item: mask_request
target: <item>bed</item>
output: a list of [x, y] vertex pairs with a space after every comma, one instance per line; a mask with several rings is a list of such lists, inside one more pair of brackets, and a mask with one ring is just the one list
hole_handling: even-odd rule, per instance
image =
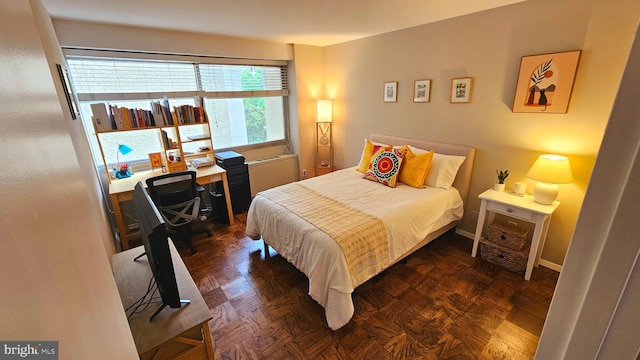
[[452, 186], [415, 188], [401, 183], [394, 188], [363, 179], [363, 174], [353, 167], [256, 193], [247, 214], [246, 233], [251, 239], [264, 241], [266, 251], [269, 245], [309, 278], [309, 295], [324, 308], [328, 326], [334, 331], [347, 324], [353, 315], [354, 307], [351, 296], [356, 287], [454, 227], [462, 217], [469, 187], [475, 151], [472, 147], [388, 135], [372, 134], [370, 142], [400, 146], [407, 145], [415, 149], [432, 150], [441, 157], [464, 157], [456, 172], [451, 174]]

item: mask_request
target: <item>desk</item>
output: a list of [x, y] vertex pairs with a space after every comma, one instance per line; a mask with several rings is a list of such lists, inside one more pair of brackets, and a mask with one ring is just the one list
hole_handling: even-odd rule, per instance
[[489, 211], [488, 223], [492, 222], [496, 213], [523, 220], [535, 224], [524, 280], [530, 280], [532, 272], [534, 266], [538, 266], [540, 258], [545, 241], [551, 216], [560, 204], [557, 200], [550, 205], [545, 205], [534, 202], [533, 196], [525, 195], [522, 197], [505, 192], [501, 192], [490, 189], [479, 195], [481, 203], [471, 256], [476, 257], [478, 247], [483, 230], [487, 213]]
[[[184, 264], [172, 241], [168, 240], [169, 244], [180, 297], [192, 301], [180, 308], [165, 307], [153, 320], [149, 321], [150, 317], [160, 304], [153, 303], [142, 312], [131, 317], [129, 324], [136, 347], [141, 359], [214, 359], [214, 355], [208, 322], [212, 317], [209, 309]], [[112, 260], [113, 272], [124, 309], [128, 307], [145, 294], [152, 273], [146, 255], [134, 262], [133, 258], [145, 252], [143, 245], [129, 250], [114, 254]]]
[[[138, 181], [142, 181], [146, 189], [145, 179], [163, 174], [158, 170], [155, 171], [149, 170], [134, 173], [131, 177], [123, 179], [115, 179], [109, 186], [109, 193], [114, 211], [114, 215], [119, 232], [122, 249], [126, 251], [129, 247], [129, 243], [127, 235], [128, 230], [119, 203], [133, 199], [134, 187]], [[219, 181], [223, 182], [224, 191], [230, 224], [234, 224], [233, 212], [231, 202], [227, 178], [225, 169], [217, 165], [195, 169], [197, 176], [197, 182], [200, 184], [207, 184]]]

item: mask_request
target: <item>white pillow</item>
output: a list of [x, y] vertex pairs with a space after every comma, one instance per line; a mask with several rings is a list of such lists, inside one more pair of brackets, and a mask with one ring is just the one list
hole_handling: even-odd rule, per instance
[[425, 153], [429, 152], [429, 150], [422, 149], [411, 145], [408, 145], [408, 146], [412, 152], [416, 155], [424, 154]]
[[431, 165], [431, 168], [425, 180], [425, 185], [433, 187], [447, 189], [451, 187], [454, 181], [460, 166], [464, 161], [466, 157], [462, 156], [449, 155], [434, 153]]
[[[465, 158], [464, 156], [447, 155], [443, 154], [435, 153], [432, 162], [430, 171], [425, 180], [425, 185], [433, 187], [437, 187], [447, 189], [452, 186], [460, 166], [464, 162]], [[409, 145], [409, 147], [414, 154], [419, 155], [429, 151]]]

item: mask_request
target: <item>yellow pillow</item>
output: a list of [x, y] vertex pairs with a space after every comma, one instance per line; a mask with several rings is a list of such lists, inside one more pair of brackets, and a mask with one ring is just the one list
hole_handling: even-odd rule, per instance
[[409, 147], [407, 147], [404, 161], [401, 168], [398, 180], [410, 186], [423, 189], [425, 180], [429, 172], [434, 154], [434, 151], [430, 151], [419, 155], [414, 154]]
[[[368, 171], [368, 167], [373, 153], [383, 146], [372, 143], [369, 139], [365, 139], [365, 146], [362, 153], [362, 159], [361, 157], [360, 165], [357, 170], [360, 172], [365, 173]], [[392, 148], [391, 144], [384, 146], [385, 150], [388, 150]]]

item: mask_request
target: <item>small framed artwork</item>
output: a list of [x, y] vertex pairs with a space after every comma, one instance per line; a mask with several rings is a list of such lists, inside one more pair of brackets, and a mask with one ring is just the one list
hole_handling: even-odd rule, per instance
[[522, 56], [512, 111], [518, 113], [567, 113], [581, 50], [530, 56]]
[[422, 80], [416, 80], [414, 83], [414, 97], [413, 102], [430, 102], [430, 87], [431, 79], [424, 79]]
[[67, 103], [73, 120], [77, 119], [79, 113], [75, 98], [73, 95], [73, 93], [71, 85], [72, 85], [66, 68], [59, 64], [56, 64], [57, 69], [62, 85]]
[[456, 78], [452, 79], [450, 99], [450, 103], [470, 103], [471, 99], [473, 82], [473, 77], [466, 77], [464, 78]]
[[388, 82], [385, 82], [384, 85], [384, 97], [383, 95], [384, 102], [397, 102], [397, 92], [398, 82], [396, 81], [392, 81]]
[[155, 170], [157, 168], [162, 168], [163, 164], [162, 159], [162, 154], [159, 152], [155, 153], [150, 153], [148, 154], [151, 167], [152, 170]]

